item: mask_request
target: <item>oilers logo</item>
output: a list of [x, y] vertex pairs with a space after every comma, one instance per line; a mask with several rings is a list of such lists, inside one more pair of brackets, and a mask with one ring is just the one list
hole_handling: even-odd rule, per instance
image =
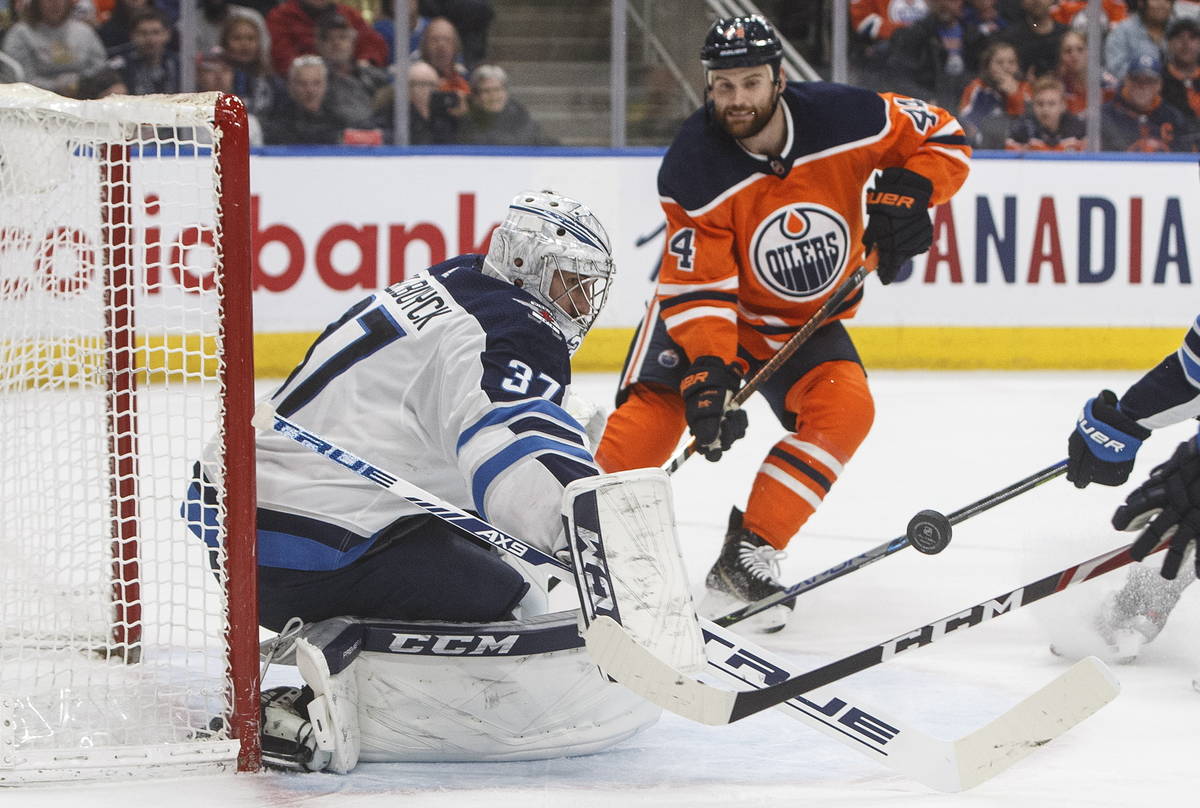
[[781, 296], [797, 300], [805, 300], [819, 295], [831, 286], [844, 267], [848, 250], [848, 228], [843, 218], [831, 209], [810, 203], [786, 205], [769, 214], [758, 227], [751, 242], [750, 256], [753, 269], [763, 284]]

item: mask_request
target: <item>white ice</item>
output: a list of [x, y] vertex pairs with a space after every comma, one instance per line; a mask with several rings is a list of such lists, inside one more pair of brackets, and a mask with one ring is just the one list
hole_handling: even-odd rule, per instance
[[[108, 806], [259, 808], [418, 808], [446, 806], [545, 808], [603, 806], [903, 806], [1112, 806], [1193, 804], [1200, 760], [1200, 695], [1190, 684], [1200, 673], [1200, 586], [1186, 594], [1162, 634], [1133, 665], [1113, 667], [1124, 689], [1114, 702], [1062, 737], [976, 789], [954, 796], [939, 795], [784, 717], [767, 712], [727, 727], [709, 728], [666, 714], [654, 727], [606, 753], [581, 758], [510, 764], [371, 764], [348, 776], [267, 774], [0, 790], [0, 808], [104, 808]], [[796, 581], [902, 533], [911, 514], [926, 507], [949, 513], [1060, 460], [1081, 402], [1106, 385], [1122, 392], [1137, 376], [1127, 372], [875, 372], [870, 375], [878, 410], [873, 430], [819, 511], [790, 545], [782, 578]], [[777, 635], [755, 635], [755, 640], [812, 668], [1129, 542], [1107, 524], [1123, 494], [1196, 427], [1191, 423], [1158, 431], [1142, 449], [1130, 486], [1077, 491], [1061, 478], [957, 526], [950, 549], [932, 558], [907, 549], [801, 597], [789, 628]], [[1121, 585], [1123, 570], [887, 663], [848, 679], [847, 691], [937, 737], [956, 738], [991, 719], [1066, 669], [1070, 663], [1047, 652], [1050, 641], [1091, 648], [1085, 617], [1104, 593]], [[749, 404], [750, 434], [718, 465], [694, 457], [674, 477], [678, 526], [696, 595], [720, 544], [730, 505], [744, 505], [754, 470], [781, 429], [758, 399]], [[577, 390], [609, 407], [616, 377], [598, 373], [577, 379]]]

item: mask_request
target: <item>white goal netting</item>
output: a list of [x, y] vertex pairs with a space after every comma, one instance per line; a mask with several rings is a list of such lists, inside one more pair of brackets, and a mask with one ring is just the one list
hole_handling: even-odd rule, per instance
[[182, 766], [230, 766], [240, 747], [232, 735], [234, 681], [230, 671], [226, 499], [192, 492], [193, 467], [207, 441], [216, 440], [209, 478], [222, 481], [228, 452], [223, 429], [228, 399], [227, 342], [252, 336], [227, 332], [223, 318], [229, 302], [223, 272], [221, 130], [214, 122], [215, 94], [76, 102], [22, 85], [0, 86], [0, 425], [0, 515], [0, 784]]

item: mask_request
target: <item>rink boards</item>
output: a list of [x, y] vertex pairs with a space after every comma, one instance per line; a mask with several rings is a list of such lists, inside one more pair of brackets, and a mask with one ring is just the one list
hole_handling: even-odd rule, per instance
[[[1190, 258], [1200, 247], [1200, 232], [1187, 226], [1200, 216], [1200, 187], [1194, 158], [1175, 156], [1011, 157], [992, 152], [974, 158], [970, 178], [951, 202], [934, 210], [935, 244], [888, 288], [869, 278], [866, 298], [851, 327], [864, 359], [871, 367], [996, 368], [1144, 367], [1175, 347], [1197, 312], [1196, 273]], [[483, 250], [509, 199], [522, 188], [550, 188], [586, 201], [605, 223], [612, 237], [619, 274], [607, 307], [575, 362], [580, 370], [617, 370], [653, 287], [652, 276], [665, 242], [655, 181], [661, 150], [458, 150], [267, 149], [252, 156], [252, 258], [258, 376], [285, 376], [315, 335], [337, 314], [370, 292], [456, 254]], [[177, 234], [152, 217], [138, 217], [139, 238], [164, 265], [162, 294], [172, 282], [186, 284], [190, 262], [212, 260], [185, 225]]]

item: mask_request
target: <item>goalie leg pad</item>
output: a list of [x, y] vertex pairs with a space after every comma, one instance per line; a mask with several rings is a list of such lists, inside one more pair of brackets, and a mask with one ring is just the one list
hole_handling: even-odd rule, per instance
[[[331, 679], [355, 676], [356, 712], [353, 725], [356, 760], [371, 762], [537, 760], [599, 752], [655, 723], [662, 711], [623, 687], [608, 682], [591, 661], [578, 634], [578, 611], [572, 610], [521, 621], [470, 624], [417, 621], [368, 621], [339, 617], [305, 630], [310, 644], [337, 673]], [[305, 646], [297, 646], [298, 661], [304, 659]], [[344, 762], [330, 768], [346, 768]]]
[[668, 475], [661, 469], [640, 469], [585, 478], [569, 483], [564, 492], [563, 513], [586, 626], [597, 616], [607, 616], [621, 623], [640, 644], [679, 671], [698, 671], [706, 665], [703, 643], [676, 534], [672, 494]]

